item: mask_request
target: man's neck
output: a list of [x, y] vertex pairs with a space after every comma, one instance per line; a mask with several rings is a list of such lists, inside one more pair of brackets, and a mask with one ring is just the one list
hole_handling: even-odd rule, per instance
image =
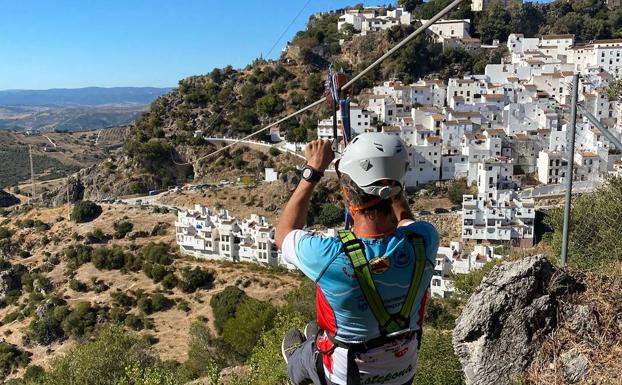
[[390, 216], [383, 215], [372, 219], [367, 216], [359, 214], [354, 217], [354, 223], [352, 227], [352, 232], [358, 237], [372, 238], [375, 237], [382, 237], [390, 234], [395, 230], [397, 225], [395, 220], [391, 220]]

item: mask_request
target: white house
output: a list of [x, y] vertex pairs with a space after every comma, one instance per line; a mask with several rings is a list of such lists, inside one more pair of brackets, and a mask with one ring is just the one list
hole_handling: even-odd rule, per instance
[[523, 247], [529, 247], [533, 245], [534, 235], [535, 207], [533, 199], [520, 199], [514, 189], [515, 185], [512, 175], [512, 169], [510, 159], [499, 158], [495, 159], [489, 159], [479, 164], [477, 182], [478, 192], [477, 196], [469, 195], [463, 195], [463, 213], [462, 236], [463, 240], [487, 241], [493, 243], [513, 242]]
[[176, 241], [182, 253], [196, 258], [222, 260], [234, 262], [245, 262], [256, 263], [272, 267], [281, 266], [292, 268], [292, 266], [285, 264], [277, 250], [274, 238], [274, 229], [265, 218], [254, 214], [247, 218], [239, 220], [231, 216], [226, 210], [222, 210], [217, 213], [201, 205], [195, 205], [194, 210], [179, 211], [175, 224], [176, 232]]

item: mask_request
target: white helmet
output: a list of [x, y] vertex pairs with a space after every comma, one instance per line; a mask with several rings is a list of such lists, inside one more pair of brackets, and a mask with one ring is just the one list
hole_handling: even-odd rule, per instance
[[[398, 136], [382, 133], [362, 133], [354, 138], [346, 148], [338, 164], [338, 171], [347, 175], [367, 194], [378, 196], [384, 199], [400, 194], [404, 184], [404, 176], [409, 164], [407, 150]], [[391, 186], [373, 185], [382, 180], [392, 180], [398, 182], [400, 186]]]

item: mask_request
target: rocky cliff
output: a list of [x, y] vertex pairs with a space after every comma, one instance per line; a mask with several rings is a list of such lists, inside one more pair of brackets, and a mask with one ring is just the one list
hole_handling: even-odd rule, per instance
[[[493, 268], [486, 276], [477, 290], [470, 298], [456, 324], [453, 334], [454, 349], [462, 365], [467, 385], [530, 383], [604, 383], [613, 384], [620, 379], [620, 374], [610, 374], [609, 370], [620, 368], [619, 364], [606, 364], [606, 360], [615, 355], [616, 347], [622, 340], [622, 322], [619, 311], [622, 306], [605, 286], [617, 281], [602, 277], [597, 281], [591, 281], [582, 274], [570, 274], [557, 268], [542, 256], [534, 256], [512, 262], [507, 262]], [[619, 281], [614, 288], [622, 286]]]

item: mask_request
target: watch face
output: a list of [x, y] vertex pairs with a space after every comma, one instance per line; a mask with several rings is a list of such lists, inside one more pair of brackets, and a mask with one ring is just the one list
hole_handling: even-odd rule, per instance
[[302, 176], [305, 180], [306, 179], [310, 178], [312, 174], [312, 170], [310, 168], [306, 168], [302, 170]]

